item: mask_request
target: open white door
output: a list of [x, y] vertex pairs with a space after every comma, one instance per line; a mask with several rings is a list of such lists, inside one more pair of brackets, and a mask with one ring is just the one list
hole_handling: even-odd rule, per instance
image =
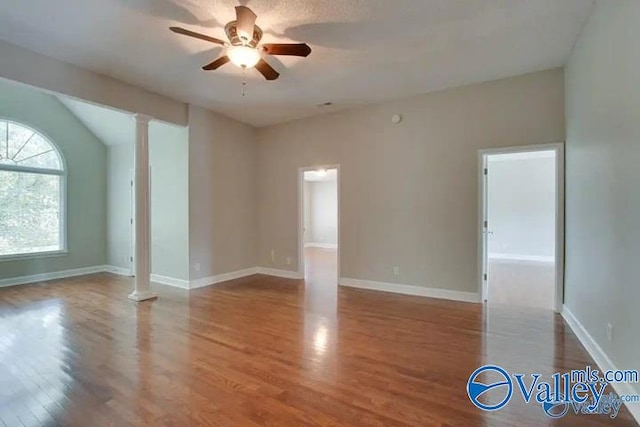
[[552, 309], [558, 312], [562, 309], [563, 299], [564, 215], [564, 160], [563, 143], [479, 150], [479, 240], [479, 291], [483, 302]]

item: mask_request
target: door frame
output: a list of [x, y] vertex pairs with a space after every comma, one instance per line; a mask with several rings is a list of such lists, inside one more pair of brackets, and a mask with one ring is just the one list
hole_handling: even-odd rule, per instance
[[565, 142], [554, 143], [497, 148], [490, 148], [478, 150], [478, 269], [478, 290], [481, 302], [486, 304], [488, 295], [488, 283], [485, 278], [488, 253], [487, 248], [487, 234], [484, 226], [487, 214], [487, 185], [485, 172], [488, 155], [543, 151], [555, 151], [556, 157], [556, 198], [555, 221], [556, 225], [555, 252], [555, 288], [553, 305], [556, 312], [561, 312], [564, 300], [564, 251], [565, 235], [564, 231], [565, 207]]
[[303, 279], [305, 278], [304, 245], [304, 172], [309, 171], [315, 171], [321, 169], [337, 169], [336, 183], [337, 189], [337, 240], [338, 244], [337, 251], [337, 281], [340, 277], [341, 230], [340, 226], [341, 198], [341, 177], [340, 164], [329, 164], [327, 165], [306, 166], [298, 168], [298, 257], [298, 276]]
[[129, 265], [129, 275], [134, 278], [136, 274], [135, 269], [135, 245], [136, 241], [135, 228], [135, 177], [134, 170], [130, 169], [129, 175], [130, 207], [130, 216], [129, 223], [130, 227], [129, 258], [128, 257]]

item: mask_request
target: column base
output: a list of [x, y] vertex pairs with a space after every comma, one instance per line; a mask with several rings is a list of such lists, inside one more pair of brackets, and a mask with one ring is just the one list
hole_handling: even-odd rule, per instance
[[157, 294], [151, 291], [143, 291], [141, 292], [135, 291], [128, 295], [128, 299], [137, 302], [154, 299], [157, 299]]

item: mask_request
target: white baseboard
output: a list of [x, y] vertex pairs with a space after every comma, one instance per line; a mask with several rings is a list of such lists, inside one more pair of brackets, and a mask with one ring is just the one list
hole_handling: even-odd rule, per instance
[[[605, 352], [579, 321], [567, 306], [563, 305], [562, 315], [579, 340], [601, 370], [601, 371], [614, 370], [619, 370]], [[640, 393], [630, 383], [612, 383], [610, 384], [618, 395], [635, 395]], [[636, 421], [640, 423], [640, 403], [624, 402]]]
[[190, 282], [186, 280], [174, 278], [172, 277], [155, 274], [151, 274], [150, 277], [151, 282], [153, 282], [161, 284], [175, 287], [183, 289], [190, 289]]
[[204, 287], [227, 281], [249, 276], [256, 274], [258, 269], [255, 267], [251, 267], [253, 268], [249, 268], [237, 271], [199, 279], [191, 280], [189, 283], [189, 289], [195, 289]]
[[[183, 289], [189, 289], [189, 281], [185, 280], [157, 274], [150, 274], [150, 281], [153, 282], [165, 285], [176, 287]], [[110, 265], [105, 266], [105, 271], [113, 274], [125, 276], [130, 277], [134, 277], [128, 269]]]
[[257, 273], [260, 274], [272, 276], [285, 278], [292, 279], [304, 279], [297, 271], [283, 270], [263, 267], [257, 267]]
[[307, 248], [314, 248], [333, 249], [337, 249], [338, 245], [337, 244], [327, 243], [315, 243], [311, 242], [309, 243], [305, 243], [304, 247]]
[[102, 265], [98, 266], [95, 266], [52, 272], [9, 278], [0, 280], [0, 287], [19, 285], [66, 278], [91, 274], [102, 272], [106, 271], [107, 266]]
[[476, 293], [424, 287], [398, 284], [347, 278], [340, 278], [338, 283], [342, 286], [364, 289], [395, 293], [418, 296], [467, 302], [476, 303], [480, 301], [479, 295]]
[[[161, 275], [151, 274], [150, 281], [183, 289], [195, 289], [208, 286], [227, 281], [249, 276], [256, 274], [262, 274], [286, 278], [297, 279], [301, 278], [297, 272], [259, 267], [253, 267], [245, 269], [189, 281]], [[97, 266], [47, 273], [9, 278], [5, 279], [0, 279], [0, 287], [11, 286], [65, 278], [97, 273], [104, 272], [131, 277], [129, 270], [114, 266], [108, 265]]]
[[105, 272], [107, 272], [118, 275], [130, 277], [133, 277], [130, 269], [128, 269], [116, 266], [110, 265], [105, 265]]
[[523, 261], [537, 262], [552, 263], [555, 261], [555, 257], [551, 256], [538, 256], [518, 254], [492, 253], [488, 253], [488, 259], [506, 260]]

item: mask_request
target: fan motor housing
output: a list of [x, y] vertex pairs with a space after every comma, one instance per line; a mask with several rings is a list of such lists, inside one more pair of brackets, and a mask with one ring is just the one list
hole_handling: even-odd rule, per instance
[[230, 42], [230, 44], [235, 46], [240, 45], [246, 45], [255, 48], [257, 47], [263, 35], [262, 29], [255, 24], [254, 27], [253, 37], [251, 41], [245, 42], [238, 36], [237, 29], [237, 21], [232, 21], [225, 25], [225, 32]]

